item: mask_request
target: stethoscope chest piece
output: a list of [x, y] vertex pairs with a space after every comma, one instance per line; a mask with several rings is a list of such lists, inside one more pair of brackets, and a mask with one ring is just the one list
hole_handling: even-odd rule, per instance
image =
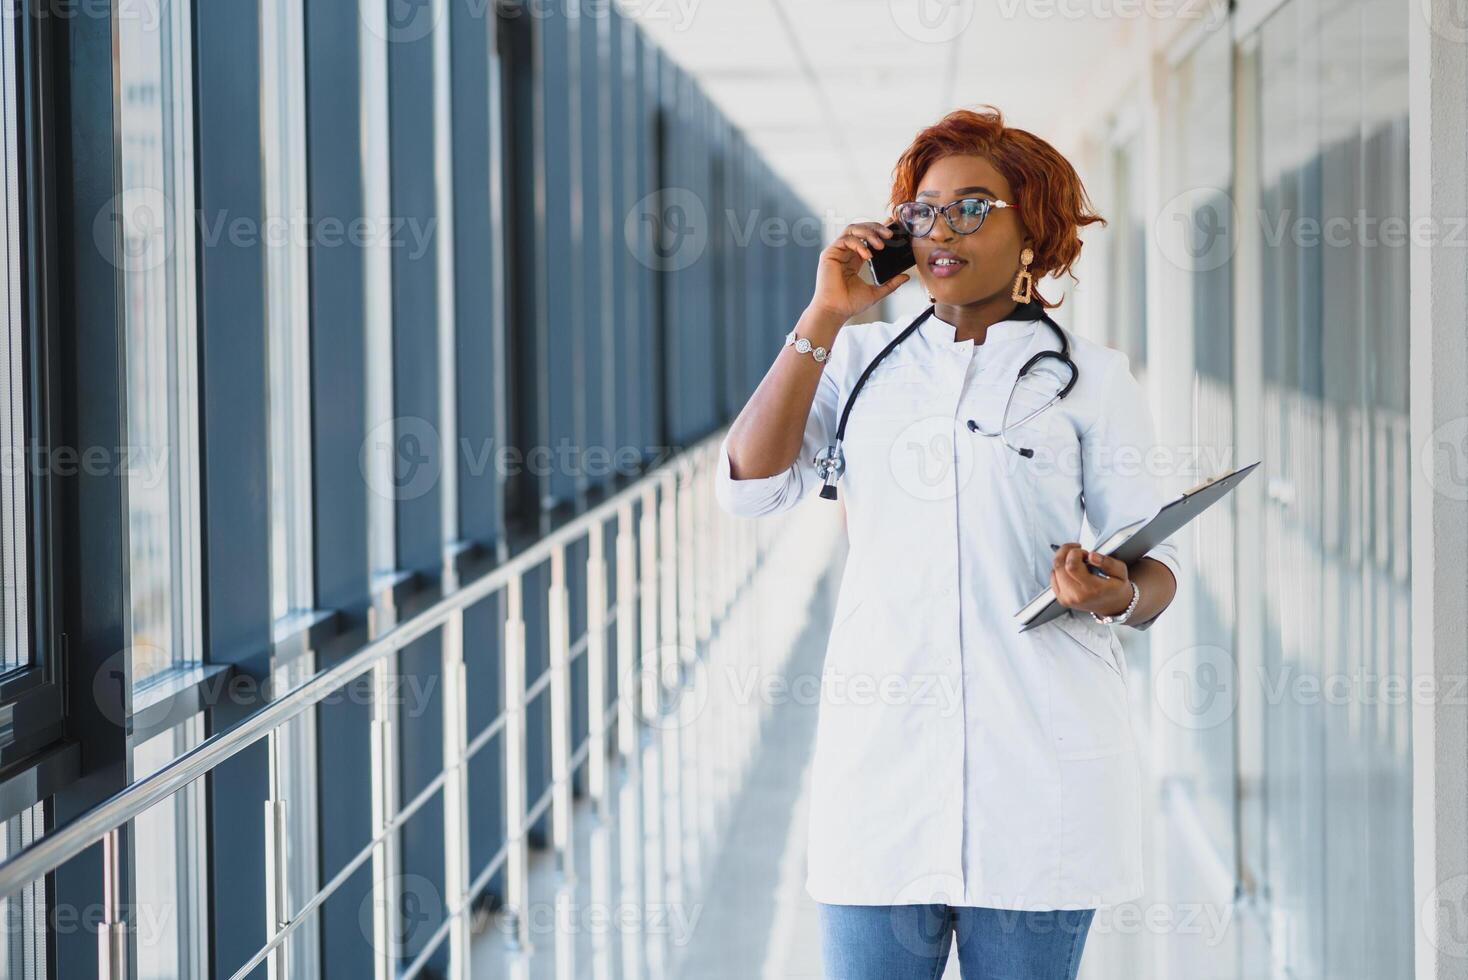
[[825, 499], [837, 499], [836, 482], [845, 471], [844, 453], [838, 440], [836, 444], [828, 446], [820, 451], [813, 460], [817, 475], [823, 480], [824, 484], [819, 495]]

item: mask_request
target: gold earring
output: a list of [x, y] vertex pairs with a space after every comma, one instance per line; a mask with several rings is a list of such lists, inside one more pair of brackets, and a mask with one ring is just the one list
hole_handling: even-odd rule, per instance
[[1029, 272], [1028, 267], [1033, 260], [1033, 251], [1027, 246], [1020, 255], [1021, 269], [1017, 275], [1012, 290], [1011, 297], [1016, 303], [1028, 304], [1032, 298], [1033, 275]]

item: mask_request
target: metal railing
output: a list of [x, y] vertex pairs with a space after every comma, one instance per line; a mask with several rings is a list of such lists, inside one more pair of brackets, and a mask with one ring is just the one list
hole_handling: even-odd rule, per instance
[[[715, 435], [503, 564], [460, 588], [249, 716], [0, 863], [0, 899], [8, 897], [102, 842], [104, 908], [99, 930], [99, 976], [113, 980], [128, 976], [130, 934], [125, 918], [121, 838], [131, 821], [261, 740], [268, 740], [273, 765], [281, 727], [365, 674], [371, 677], [373, 835], [362, 848], [297, 908], [288, 899], [287, 801], [274, 782], [262, 816], [266, 842], [266, 942], [231, 977], [240, 980], [265, 963], [271, 977], [287, 976], [289, 938], [368, 862], [372, 863], [374, 961], [377, 980], [416, 976], [446, 942], [450, 977], [469, 977], [472, 902], [501, 868], [506, 872], [504, 912], [510, 948], [527, 950], [528, 829], [550, 809], [552, 846], [562, 875], [573, 877], [573, 775], [586, 763], [587, 787], [598, 813], [606, 813], [611, 749], [620, 760], [635, 760], [646, 722], [678, 702], [676, 689], [695, 669], [716, 631], [746, 661], [750, 655], [729, 612], [756, 572], [778, 526], [728, 517], [714, 503], [711, 481], [719, 437]], [[407, 804], [397, 802], [395, 709], [390, 694], [398, 651], [433, 633], [441, 634], [444, 700], [442, 771]], [[395, 837], [404, 824], [440, 791], [444, 801], [444, 921], [405, 970], [395, 938]], [[502, 658], [503, 710], [472, 737], [467, 729], [468, 684], [463, 653], [465, 610], [499, 594], [505, 606]], [[499, 736], [503, 750], [504, 842], [476, 874], [470, 871], [469, 763]], [[534, 680], [526, 677], [525, 577], [548, 561], [548, 668]], [[537, 800], [527, 799], [527, 706], [544, 693], [549, 700], [550, 783]], [[587, 632], [572, 639], [567, 550], [585, 540]], [[723, 770], [738, 771], [740, 712], [718, 711], [709, 738]], [[572, 745], [572, 663], [586, 655], [587, 735]], [[684, 840], [680, 809], [648, 813], [648, 833]], [[648, 901], [683, 886], [651, 862], [644, 883]], [[616, 602], [610, 609], [605, 530], [615, 520]], [[616, 628], [617, 700], [608, 701], [608, 630]], [[682, 737], [683, 723], [651, 727]]]

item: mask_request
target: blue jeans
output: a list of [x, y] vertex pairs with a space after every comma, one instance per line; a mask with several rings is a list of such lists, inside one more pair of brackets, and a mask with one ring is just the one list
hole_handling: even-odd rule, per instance
[[1018, 911], [932, 904], [873, 906], [819, 903], [822, 950], [827, 980], [935, 980], [942, 975], [955, 934], [962, 980], [1074, 980], [1095, 909], [1022, 912]]

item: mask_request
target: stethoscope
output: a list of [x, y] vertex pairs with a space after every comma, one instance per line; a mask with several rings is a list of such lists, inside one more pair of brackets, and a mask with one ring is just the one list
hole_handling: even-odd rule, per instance
[[[971, 431], [983, 436], [999, 438], [1002, 443], [1026, 459], [1034, 457], [1034, 449], [1011, 445], [1006, 434], [1008, 428], [1023, 425], [1064, 398], [1072, 389], [1078, 379], [1078, 369], [1069, 353], [1069, 345], [1065, 333], [1038, 303], [1033, 301], [1017, 308], [1011, 319], [1041, 319], [1056, 333], [1060, 344], [1060, 350], [1042, 350], [1028, 359], [1018, 372], [1006, 400], [1000, 428], [997, 432], [985, 432], [971, 418], [965, 423]], [[824, 483], [819, 495], [826, 499], [837, 500], [836, 482], [845, 471], [845, 461], [842, 446], [848, 418], [855, 400], [867, 378], [881, 361], [935, 312], [936, 306], [932, 305], [889, 342], [861, 373], [850, 394], [840, 417], [834, 443], [818, 453], [814, 461], [817, 474]], [[1011, 404], [1020, 382], [1036, 365], [1047, 358], [1057, 361], [1068, 370], [1070, 380], [1045, 403], [1024, 417], [1010, 424], [1008, 417]]]

